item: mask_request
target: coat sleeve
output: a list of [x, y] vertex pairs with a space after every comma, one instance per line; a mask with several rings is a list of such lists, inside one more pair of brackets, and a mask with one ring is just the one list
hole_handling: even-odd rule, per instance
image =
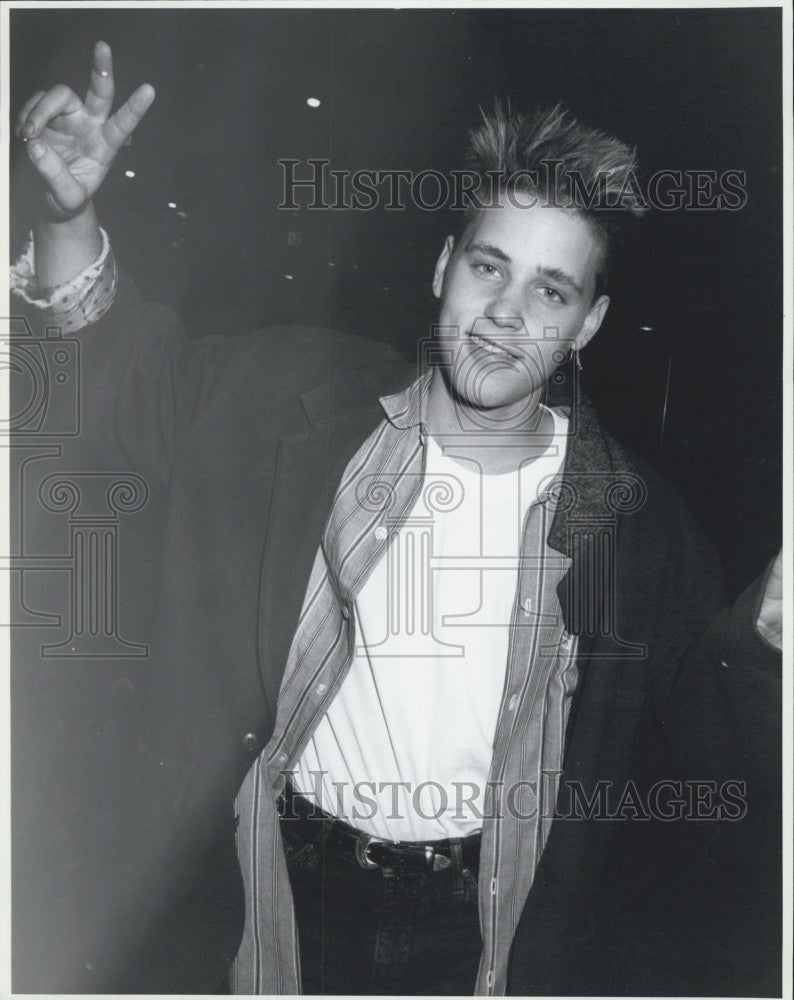
[[663, 598], [657, 619], [657, 665], [651, 691], [651, 704], [666, 756], [676, 761], [681, 773], [748, 780], [757, 791], [779, 796], [781, 748], [781, 653], [762, 638], [756, 627], [766, 577], [771, 566], [729, 605], [724, 600], [719, 564], [711, 546], [678, 499], [677, 528], [667, 552]]
[[208, 337], [189, 340], [180, 320], [171, 309], [145, 301], [130, 278], [121, 271], [115, 302], [98, 320], [73, 335], [79, 342], [79, 388], [80, 430], [77, 445], [82, 459], [105, 466], [118, 464], [139, 473], [161, 486], [166, 484], [181, 439], [206, 410], [228, 364], [245, 338]]
[[762, 574], [731, 605], [721, 608], [710, 620], [685, 656], [660, 715], [661, 726], [667, 743], [673, 747], [677, 757], [690, 772], [702, 771], [749, 782], [754, 793], [767, 799], [779, 797], [782, 741], [781, 653], [761, 637], [756, 626], [766, 575]]

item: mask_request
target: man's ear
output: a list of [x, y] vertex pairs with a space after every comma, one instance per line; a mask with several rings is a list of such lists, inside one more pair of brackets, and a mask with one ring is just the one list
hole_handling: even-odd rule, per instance
[[583, 349], [596, 333], [600, 327], [607, 311], [610, 301], [608, 295], [602, 295], [593, 303], [584, 321], [580, 330], [575, 339], [576, 349], [579, 350]]
[[436, 263], [433, 280], [432, 287], [433, 292], [436, 298], [440, 298], [442, 290], [444, 277], [449, 260], [453, 252], [455, 243], [454, 237], [450, 235], [446, 238], [442, 251]]

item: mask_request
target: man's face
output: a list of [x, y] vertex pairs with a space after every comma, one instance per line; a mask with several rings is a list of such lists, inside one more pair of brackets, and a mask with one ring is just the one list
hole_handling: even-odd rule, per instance
[[481, 410], [518, 411], [538, 403], [545, 383], [574, 347], [581, 349], [598, 330], [610, 300], [605, 295], [594, 300], [595, 284], [601, 249], [586, 220], [572, 211], [544, 206], [529, 208], [506, 206], [480, 210], [457, 244], [449, 236], [437, 262], [432, 291], [441, 301], [438, 343], [446, 348], [446, 360], [440, 364], [447, 384], [462, 405]]

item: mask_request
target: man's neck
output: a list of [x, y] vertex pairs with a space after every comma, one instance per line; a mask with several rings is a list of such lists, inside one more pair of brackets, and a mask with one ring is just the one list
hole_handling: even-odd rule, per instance
[[453, 396], [440, 370], [434, 369], [426, 398], [425, 428], [452, 456], [476, 462], [485, 474], [497, 475], [511, 472], [541, 456], [551, 443], [554, 432], [554, 419], [550, 411], [541, 404], [542, 391], [538, 391], [536, 399], [524, 400], [514, 407], [489, 410], [478, 409]]

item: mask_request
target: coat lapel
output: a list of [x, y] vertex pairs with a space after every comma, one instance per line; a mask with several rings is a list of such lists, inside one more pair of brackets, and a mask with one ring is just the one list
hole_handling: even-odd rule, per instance
[[[645, 647], [623, 641], [619, 633], [620, 579], [617, 572], [621, 521], [645, 505], [645, 486], [626, 451], [603, 431], [588, 400], [582, 395], [576, 399], [563, 479], [558, 487], [555, 513], [548, 540], [553, 548], [571, 557], [571, 566], [557, 589], [566, 630], [578, 636], [577, 661], [580, 673], [566, 732], [564, 767], [557, 804], [558, 817], [572, 814], [571, 783], [577, 783], [589, 798], [600, 780], [608, 782], [613, 797], [626, 782], [632, 741], [645, 693]], [[615, 830], [612, 822], [557, 819], [552, 826], [522, 919], [538, 943], [537, 982], [547, 981], [543, 956], [559, 954], [551, 939], [543, 945], [543, 934], [559, 934], [560, 927], [550, 917], [565, 912], [572, 923], [581, 912], [600, 872], [600, 859]]]

